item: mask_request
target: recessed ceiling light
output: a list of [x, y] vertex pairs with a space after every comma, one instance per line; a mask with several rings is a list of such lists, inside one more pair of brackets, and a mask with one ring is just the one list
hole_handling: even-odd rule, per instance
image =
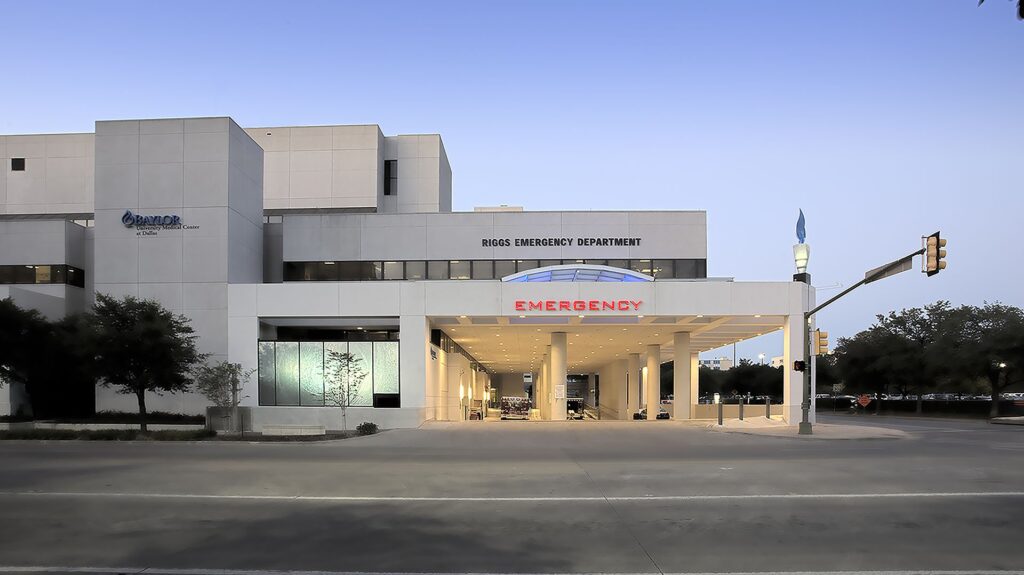
[[460, 318], [467, 318], [467, 316], [465, 315], [460, 315]]

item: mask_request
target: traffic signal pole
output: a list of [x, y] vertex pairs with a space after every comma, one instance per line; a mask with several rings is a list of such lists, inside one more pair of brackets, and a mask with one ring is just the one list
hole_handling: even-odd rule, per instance
[[803, 400], [801, 405], [802, 419], [799, 425], [798, 435], [809, 435], [813, 433], [809, 417], [811, 397], [811, 338], [814, 334], [810, 327], [812, 318], [817, 312], [838, 300], [862, 285], [909, 270], [912, 266], [912, 258], [926, 253], [926, 248], [922, 248], [904, 257], [867, 272], [864, 278], [823, 303], [803, 314], [804, 343]]

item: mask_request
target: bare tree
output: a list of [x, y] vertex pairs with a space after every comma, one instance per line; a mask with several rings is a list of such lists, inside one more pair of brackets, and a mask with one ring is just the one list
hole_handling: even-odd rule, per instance
[[362, 359], [350, 353], [333, 350], [328, 350], [325, 378], [325, 404], [340, 408], [342, 412], [343, 430], [347, 432], [347, 409], [358, 398], [360, 387], [367, 375], [362, 366]]
[[241, 423], [238, 417], [237, 408], [242, 398], [241, 392], [248, 381], [256, 370], [243, 371], [241, 364], [223, 361], [212, 365], [202, 365], [196, 369], [194, 380], [198, 389], [204, 396], [218, 407], [231, 410], [230, 415], [233, 421], [228, 427], [241, 432]]

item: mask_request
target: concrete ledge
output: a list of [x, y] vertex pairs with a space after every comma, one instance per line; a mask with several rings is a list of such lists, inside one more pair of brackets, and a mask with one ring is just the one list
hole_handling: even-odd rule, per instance
[[992, 418], [988, 421], [993, 424], [1008, 425], [1024, 425], [1024, 416], [1011, 416], [1007, 417], [1000, 417]]
[[265, 425], [261, 432], [263, 435], [274, 436], [288, 436], [311, 435], [326, 435], [326, 428], [321, 425]]

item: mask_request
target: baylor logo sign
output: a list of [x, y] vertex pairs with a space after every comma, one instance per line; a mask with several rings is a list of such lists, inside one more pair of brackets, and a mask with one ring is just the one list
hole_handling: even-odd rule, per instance
[[160, 230], [190, 230], [200, 228], [196, 225], [184, 225], [179, 215], [142, 215], [133, 213], [131, 210], [126, 210], [121, 219], [122, 224], [127, 228], [135, 228], [137, 236], [141, 237], [146, 236], [156, 236]]
[[158, 226], [162, 227], [177, 226], [181, 225], [180, 217], [176, 215], [144, 215], [135, 214], [130, 210], [126, 210], [121, 219], [122, 223], [127, 227], [146, 226]]

